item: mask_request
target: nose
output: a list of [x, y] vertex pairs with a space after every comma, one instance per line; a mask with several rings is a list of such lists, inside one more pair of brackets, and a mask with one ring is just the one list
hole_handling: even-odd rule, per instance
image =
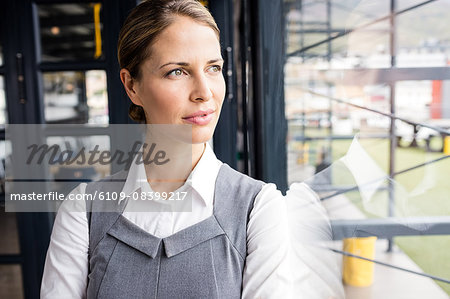
[[207, 101], [211, 99], [213, 95], [211, 88], [210, 83], [208, 79], [204, 74], [200, 74], [200, 75], [194, 77], [192, 91], [190, 96], [190, 100], [194, 102], [203, 101]]

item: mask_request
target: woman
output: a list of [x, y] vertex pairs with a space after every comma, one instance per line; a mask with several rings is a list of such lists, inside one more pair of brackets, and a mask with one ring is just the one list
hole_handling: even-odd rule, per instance
[[184, 192], [192, 199], [192, 210], [188, 212], [175, 211], [169, 202], [148, 202], [154, 209], [149, 212], [134, 212], [128, 199], [114, 206], [112, 213], [86, 213], [86, 209], [103, 210], [110, 202], [92, 201], [87, 206], [81, 201], [65, 201], [57, 214], [47, 256], [41, 290], [41, 298], [272, 298], [290, 298], [290, 285], [288, 261], [289, 245], [286, 211], [281, 194], [273, 184], [263, 184], [233, 170], [217, 159], [207, 141], [211, 139], [220, 114], [225, 92], [218, 28], [208, 11], [195, 0], [150, 0], [140, 4], [130, 13], [119, 36], [118, 53], [121, 68], [120, 76], [127, 93], [132, 102], [129, 115], [133, 120], [153, 125], [166, 124], [191, 127], [192, 138], [187, 150], [183, 138], [172, 138], [171, 154], [181, 157], [183, 152], [190, 153], [188, 170], [178, 164], [170, 168], [159, 168], [154, 164], [133, 164], [128, 172], [122, 172], [100, 182], [79, 185], [72, 193], [92, 194], [96, 191], [106, 190], [128, 195], [135, 193], [148, 194], [154, 191]]

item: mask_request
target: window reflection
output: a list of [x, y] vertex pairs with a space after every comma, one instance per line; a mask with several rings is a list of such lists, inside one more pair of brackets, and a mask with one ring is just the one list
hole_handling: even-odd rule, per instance
[[108, 100], [106, 88], [106, 76], [105, 71], [95, 71], [77, 72], [73, 71], [44, 73], [44, 91], [45, 119], [47, 123], [82, 123], [107, 124], [109, 120], [108, 116], [107, 103]]
[[[357, 5], [352, 1], [284, 1], [289, 3], [286, 16], [287, 42], [287, 56], [301, 58], [303, 63], [317, 66], [341, 68], [368, 66], [389, 66], [390, 61], [389, 52], [389, 23], [385, 18], [389, 13], [389, 1], [362, 1]], [[350, 41], [353, 45], [350, 49], [348, 46]]]
[[[396, 219], [412, 217], [450, 216], [448, 177], [450, 159], [446, 159], [450, 152], [450, 132], [450, 79], [447, 72], [450, 67], [450, 0], [428, 1], [402, 0], [364, 1], [299, 1], [285, 0], [286, 35], [285, 92], [285, 113], [288, 124], [288, 183], [303, 181], [333, 165], [320, 175], [321, 181], [316, 183], [321, 197], [330, 199], [322, 201], [332, 218], [353, 220], [364, 218], [380, 218], [387, 221], [394, 219], [406, 227], [408, 223]], [[450, 277], [448, 263], [450, 256], [448, 251], [450, 238], [446, 236], [426, 237], [395, 237], [392, 244], [395, 252], [413, 260], [407, 267], [420, 266], [424, 272], [446, 279]], [[360, 146], [389, 181], [380, 182], [380, 187], [368, 190], [371, 196], [367, 197], [358, 181], [370, 172], [364, 163], [354, 165], [360, 175], [347, 175], [339, 166], [340, 159], [346, 155], [356, 134]], [[374, 285], [358, 294], [350, 287], [346, 287], [347, 298], [380, 297], [378, 291], [394, 293], [400, 284], [410, 280], [405, 277], [395, 283], [383, 279], [391, 280], [396, 274], [387, 272], [381, 276], [375, 273]], [[377, 240], [377, 259], [394, 265], [397, 261], [392, 253], [385, 253], [387, 245]], [[401, 289], [401, 296], [413, 296], [417, 291], [411, 282], [411, 287]], [[445, 295], [433, 281], [427, 289], [427, 293]], [[439, 284], [446, 293], [450, 294], [449, 284]], [[390, 22], [391, 3], [397, 13]], [[391, 121], [391, 114], [402, 119]], [[413, 6], [417, 8], [402, 11]]]
[[0, 128], [4, 128], [5, 124], [8, 122], [7, 117], [6, 98], [5, 89], [4, 84], [5, 84], [3, 76], [0, 76]]
[[11, 155], [11, 145], [10, 141], [0, 141], [0, 234], [9, 242], [0, 242], [0, 254], [16, 254], [20, 252], [17, 223], [16, 220], [16, 213], [5, 213], [5, 191], [6, 169], [12, 166]]
[[[401, 81], [396, 83], [396, 105], [397, 115], [407, 119], [413, 119], [421, 123], [427, 124], [433, 127], [450, 130], [450, 80], [422, 80], [420, 81]], [[445, 136], [435, 130], [425, 127], [409, 125], [402, 122], [397, 122], [397, 134], [399, 138], [399, 145], [403, 147], [416, 148], [422, 149], [428, 152], [443, 152], [444, 148]]]
[[[398, 50], [397, 59], [397, 66], [408, 67], [420, 67], [435, 66], [443, 67], [449, 65], [450, 45], [450, 33], [448, 29], [450, 22], [450, 0], [441, 0], [423, 6], [423, 7], [406, 12], [396, 17], [397, 43]], [[399, 1], [404, 6], [410, 7], [415, 1]], [[403, 4], [406, 2], [414, 2], [407, 5]]]
[[39, 19], [42, 60], [49, 61], [99, 59], [103, 57], [102, 44], [103, 38], [102, 34], [101, 9], [101, 3], [72, 3], [68, 4], [38, 4], [38, 15]]
[[22, 270], [20, 265], [0, 265], [0, 277], [2, 277], [2, 288], [0, 288], [0, 298], [15, 298], [19, 299], [24, 298], [23, 290], [22, 277]]
[[[300, 168], [292, 165], [307, 165], [315, 167], [323, 161], [330, 163], [339, 157], [335, 152], [346, 153], [336, 149], [335, 145], [345, 138], [352, 138], [357, 132], [362, 136], [374, 138], [376, 142], [388, 144], [391, 137], [390, 124], [391, 102], [395, 103], [394, 110], [397, 117], [445, 129], [449, 129], [450, 97], [448, 80], [429, 80], [437, 77], [433, 67], [447, 68], [450, 58], [449, 32], [441, 27], [450, 25], [449, 9], [450, 1], [435, 1], [395, 16], [394, 29], [389, 22], [391, 1], [361, 1], [357, 3], [350, 1], [286, 1], [286, 32], [285, 97], [286, 116], [288, 123], [290, 162], [289, 178], [296, 171], [290, 182], [295, 181], [297, 177], [309, 177], [318, 169], [306, 170], [305, 175], [299, 175]], [[444, 152], [445, 137], [438, 131], [397, 120], [395, 124], [396, 131], [394, 135], [401, 147], [418, 147], [427, 152]], [[401, 79], [405, 73], [393, 67], [421, 67], [421, 69], [407, 71], [409, 76], [423, 79], [411, 81]], [[419, 3], [395, 0], [396, 12]], [[387, 146], [382, 161], [383, 165], [389, 164], [390, 154]], [[380, 112], [353, 107], [351, 103]], [[391, 38], [397, 45], [391, 49]], [[421, 26], [420, 30], [414, 30], [415, 26]]]
[[3, 48], [0, 40], [0, 66], [3, 66]]
[[8, 212], [4, 212], [4, 206], [2, 206], [0, 212], [0, 232], [5, 240], [9, 240], [6, 242], [0, 242], [0, 254], [16, 254], [20, 253], [18, 230], [17, 226], [16, 213]]
[[[75, 162], [69, 165], [51, 165], [49, 170], [51, 175], [54, 179], [51, 190], [66, 194], [68, 193], [79, 184], [81, 180], [98, 180], [105, 177], [111, 173], [111, 169], [110, 165], [105, 165], [98, 163], [90, 163], [87, 161], [81, 164], [75, 163]], [[94, 148], [100, 152], [105, 151], [110, 151], [110, 140], [108, 136], [80, 136], [76, 137], [62, 136], [53, 136], [47, 138], [46, 144], [53, 146], [53, 145], [57, 145], [61, 152], [65, 151], [69, 151], [76, 154], [83, 151], [83, 148], [88, 151], [93, 150]], [[69, 160], [75, 158], [69, 156]]]

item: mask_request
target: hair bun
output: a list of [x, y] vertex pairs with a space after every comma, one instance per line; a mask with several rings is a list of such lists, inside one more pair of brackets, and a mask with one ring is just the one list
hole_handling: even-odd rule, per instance
[[137, 105], [133, 103], [131, 103], [129, 108], [129, 112], [128, 113], [130, 118], [134, 121], [140, 123], [146, 123], [146, 119], [144, 109], [140, 106]]

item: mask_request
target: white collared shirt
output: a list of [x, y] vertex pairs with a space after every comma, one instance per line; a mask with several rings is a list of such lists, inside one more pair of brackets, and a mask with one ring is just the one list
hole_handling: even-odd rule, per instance
[[[290, 279], [289, 256], [290, 244], [286, 208], [281, 192], [277, 190], [275, 184], [265, 184], [255, 199], [247, 229], [247, 254], [243, 277], [243, 285], [242, 298], [290, 298], [291, 283]], [[56, 217], [47, 254], [41, 288], [41, 298], [85, 298], [86, 294], [88, 270], [88, 256], [89, 236], [85, 205], [84, 201], [65, 201], [61, 206]], [[215, 183], [221, 164], [207, 143], [204, 153], [184, 185], [177, 190], [185, 192], [192, 198], [192, 212], [181, 212], [171, 211], [170, 202], [164, 201], [153, 201], [154, 205], [166, 205], [163, 212], [132, 212], [126, 206], [123, 215], [129, 220], [147, 232], [160, 238], [166, 237], [195, 224], [213, 215], [213, 203]], [[147, 180], [144, 165], [132, 163], [122, 191], [128, 195], [134, 192], [152, 192]], [[72, 194], [84, 194], [87, 186], [83, 183], [73, 190]]]

